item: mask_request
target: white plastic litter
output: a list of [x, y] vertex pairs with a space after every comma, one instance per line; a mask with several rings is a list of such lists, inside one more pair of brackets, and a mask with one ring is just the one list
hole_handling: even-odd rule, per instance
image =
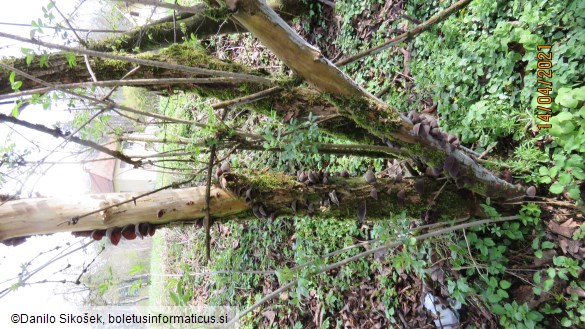
[[446, 307], [435, 298], [431, 293], [426, 293], [424, 301], [424, 307], [434, 315], [436, 319], [434, 321], [437, 329], [454, 329], [458, 327], [459, 323], [459, 315], [456, 310], [461, 308], [461, 303], [456, 301], [450, 302], [450, 308]]

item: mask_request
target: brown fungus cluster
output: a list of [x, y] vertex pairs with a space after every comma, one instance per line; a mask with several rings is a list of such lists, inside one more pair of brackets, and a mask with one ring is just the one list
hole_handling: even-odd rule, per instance
[[413, 122], [412, 135], [434, 139], [442, 148], [446, 148], [449, 153], [460, 147], [460, 141], [455, 135], [442, 132], [439, 127], [436, 119], [425, 115], [421, 115], [415, 111], [410, 111], [407, 117]]
[[298, 171], [296, 177], [297, 177], [297, 181], [308, 185], [327, 184], [329, 184], [329, 173], [322, 171], [322, 170], [318, 172], [314, 171], [315, 172]]
[[3, 244], [7, 246], [17, 246], [25, 242], [29, 236], [24, 237], [24, 236], [22, 237], [16, 237], [0, 241]]
[[90, 237], [95, 240], [98, 241], [105, 237], [114, 245], [118, 244], [123, 237], [126, 240], [133, 240], [138, 237], [142, 239], [148, 236], [153, 236], [156, 230], [154, 225], [145, 222], [137, 225], [130, 224], [123, 227], [114, 227], [104, 230], [82, 231], [71, 232], [73, 236], [80, 237]]

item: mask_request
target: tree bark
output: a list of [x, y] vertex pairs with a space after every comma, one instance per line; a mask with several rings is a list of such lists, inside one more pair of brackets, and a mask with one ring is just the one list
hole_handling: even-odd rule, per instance
[[[358, 209], [366, 206], [366, 219], [372, 220], [387, 219], [404, 211], [415, 218], [430, 208], [436, 213], [454, 218], [468, 215], [476, 211], [472, 194], [463, 190], [457, 191], [451, 184], [442, 189], [435, 199], [442, 183], [422, 177], [417, 190], [412, 181], [395, 182], [393, 178], [379, 178], [371, 186], [361, 177], [345, 178], [331, 175], [326, 182], [321, 181], [315, 184], [298, 182], [297, 178], [278, 173], [243, 175], [225, 173], [220, 179], [225, 188], [213, 186], [211, 190], [210, 212], [215, 220], [227, 220], [237, 217], [245, 219], [251, 216], [270, 217], [303, 213], [318, 217], [324, 216], [341, 220], [355, 220]], [[199, 220], [205, 217], [205, 186], [161, 191], [87, 216], [83, 215], [138, 197], [139, 193], [116, 193], [94, 194], [56, 198], [37, 198], [8, 201], [0, 206], [0, 240], [10, 245], [12, 240], [37, 234], [46, 234], [69, 231], [73, 232], [99, 230], [143, 223], [161, 225], [173, 222]], [[377, 192], [376, 199], [371, 195], [374, 187]]]
[[[246, 105], [249, 109], [269, 116], [271, 111], [276, 111], [280, 117], [299, 118], [306, 117], [310, 114], [322, 116], [333, 116], [335, 117], [320, 124], [320, 128], [333, 135], [359, 143], [369, 144], [379, 139], [350, 120], [340, 115], [335, 107], [316, 90], [298, 87], [284, 90], [270, 95], [258, 101]], [[160, 68], [144, 67], [135, 72], [130, 79], [119, 81], [118, 85], [133, 85], [133, 79], [150, 79], [151, 84], [141, 80], [141, 85], [150, 90], [165, 93], [172, 93], [174, 89], [194, 92], [202, 96], [226, 101], [246, 96], [252, 93], [260, 91], [265, 87], [256, 84], [222, 78], [198, 83], [172, 83], [173, 79], [181, 78], [186, 79], [193, 77], [190, 73]], [[50, 56], [47, 69], [40, 66], [40, 58], [35, 57], [29, 66], [24, 58], [0, 60], [1, 62], [14, 67], [52, 84], [61, 85], [81, 83], [91, 81], [88, 70], [80, 64], [72, 67], [68, 65], [65, 53], [57, 53]], [[172, 63], [183, 63], [194, 67], [209, 68], [231, 72], [261, 75], [262, 73], [235, 63], [224, 62], [208, 54], [203, 50], [181, 45], [174, 45], [156, 54], [139, 54], [134, 57]], [[125, 61], [90, 57], [90, 65], [99, 81], [117, 81], [136, 66]], [[22, 79], [21, 93], [14, 93], [8, 78], [9, 72], [0, 68], [0, 99], [4, 99], [23, 96], [33, 89], [37, 89], [40, 94], [48, 91], [46, 87], [34, 81], [16, 76], [16, 80]], [[83, 63], [83, 56], [79, 55], [74, 59], [78, 63]], [[291, 82], [284, 81], [280, 84], [287, 84]], [[166, 79], [168, 83], [160, 83]]]

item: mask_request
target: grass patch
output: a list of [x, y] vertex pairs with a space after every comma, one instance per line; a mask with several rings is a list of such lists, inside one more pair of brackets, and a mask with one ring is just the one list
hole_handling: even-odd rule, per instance
[[163, 261], [165, 258], [165, 252], [164, 229], [159, 232], [152, 237], [152, 243], [150, 261], [150, 283], [148, 291], [149, 301], [149, 307], [152, 308], [167, 305], [167, 297], [164, 293], [166, 290], [164, 277], [162, 276], [165, 272]]

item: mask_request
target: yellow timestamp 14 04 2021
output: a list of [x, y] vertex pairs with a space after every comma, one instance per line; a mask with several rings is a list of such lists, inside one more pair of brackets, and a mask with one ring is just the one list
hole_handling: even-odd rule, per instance
[[[545, 122], [549, 122], [551, 115], [550, 103], [552, 105], [552, 98], [550, 95], [552, 90], [552, 82], [547, 80], [552, 78], [553, 73], [552, 68], [553, 67], [552, 60], [552, 56], [553, 54], [551, 45], [539, 45], [538, 47], [537, 60], [538, 60], [537, 65], [537, 91], [539, 94], [537, 98], [537, 110], [542, 111], [538, 113], [537, 118]], [[551, 128], [552, 124], [546, 123], [537, 125], [538, 128]]]

